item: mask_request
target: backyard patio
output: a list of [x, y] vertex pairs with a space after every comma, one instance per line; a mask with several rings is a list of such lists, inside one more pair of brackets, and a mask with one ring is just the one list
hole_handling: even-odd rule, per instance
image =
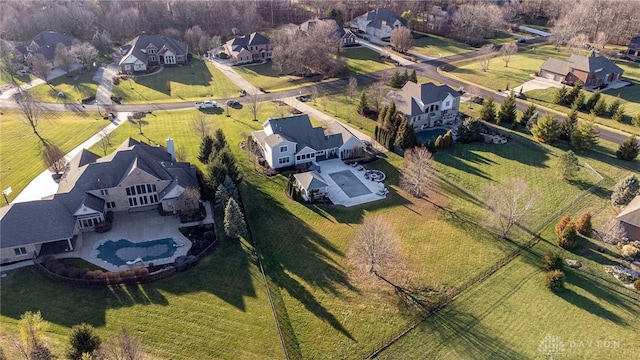
[[336, 205], [341, 205], [348, 207], [379, 200], [386, 198], [388, 191], [384, 186], [383, 180], [385, 175], [381, 172], [376, 170], [369, 171], [361, 165], [351, 166], [338, 159], [333, 159], [320, 162], [320, 173], [328, 185], [328, 198]]

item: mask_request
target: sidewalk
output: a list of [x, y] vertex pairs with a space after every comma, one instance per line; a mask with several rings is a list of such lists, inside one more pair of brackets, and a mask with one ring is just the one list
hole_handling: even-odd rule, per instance
[[254, 86], [233, 70], [232, 66], [230, 66], [228, 61], [223, 60], [219, 59], [208, 60], [219, 70], [226, 76], [234, 83], [251, 95], [260, 94], [262, 93], [258, 88]]
[[[38, 200], [56, 193], [58, 188], [58, 183], [53, 180], [53, 173], [47, 169], [40, 174], [29, 183], [25, 188], [12, 202], [13, 203], [25, 202]], [[82, 149], [87, 149], [100, 141], [104, 136], [103, 131], [110, 133], [122, 124], [126, 122], [127, 118], [130, 113], [119, 113], [117, 118], [99, 132], [75, 148], [65, 155], [65, 159], [68, 161], [74, 157], [82, 151]]]

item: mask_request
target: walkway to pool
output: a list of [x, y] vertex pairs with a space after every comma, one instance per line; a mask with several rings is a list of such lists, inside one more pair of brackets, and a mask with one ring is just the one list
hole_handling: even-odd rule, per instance
[[[159, 216], [158, 209], [154, 208], [150, 210], [135, 212], [115, 212], [113, 226], [111, 230], [105, 233], [88, 232], [79, 234], [75, 251], [56, 255], [57, 258], [68, 257], [78, 257], [110, 271], [128, 270], [134, 268], [129, 265], [116, 266], [97, 257], [98, 253], [97, 247], [109, 240], [116, 241], [123, 239], [136, 243], [168, 238], [172, 239], [178, 244], [172, 257], [152, 260], [154, 265], [160, 265], [174, 262], [176, 257], [186, 255], [192, 244], [190, 240], [183, 236], [178, 229], [187, 226], [195, 225], [199, 223], [181, 224], [178, 216]], [[213, 223], [208, 202], [205, 206], [208, 213], [206, 218], [202, 223]], [[148, 265], [148, 261], [143, 263], [144, 267]]]
[[356, 167], [349, 166], [339, 159], [332, 159], [319, 162], [320, 170], [320, 174], [328, 185], [328, 196], [334, 204], [349, 207], [379, 200], [386, 198], [386, 195], [379, 195], [378, 192], [383, 188], [384, 184], [376, 181], [365, 179], [365, 170], [358, 171]]

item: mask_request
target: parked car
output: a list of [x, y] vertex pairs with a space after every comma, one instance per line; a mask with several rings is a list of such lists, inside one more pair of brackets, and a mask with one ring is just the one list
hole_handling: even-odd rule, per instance
[[485, 99], [481, 97], [477, 96], [476, 96], [474, 97], [473, 97], [471, 101], [477, 104], [483, 104], [483, 103]]
[[205, 100], [207, 101], [197, 102], [195, 104], [196, 109], [203, 109], [210, 108], [214, 108], [218, 106], [216, 102], [215, 101]]
[[241, 104], [236, 100], [234, 99], [230, 99], [226, 101], [226, 105], [231, 106], [237, 106]]
[[259, 91], [260, 91], [264, 93], [268, 93], [270, 92], [265, 89], [261, 87], [260, 86]]
[[240, 91], [239, 89], [239, 96], [242, 97], [246, 96], [247, 92], [246, 94], [246, 91], [241, 89]]
[[304, 96], [300, 96], [299, 95], [298, 100], [302, 102], [307, 102], [311, 101], [311, 98], [308, 96], [302, 95]]

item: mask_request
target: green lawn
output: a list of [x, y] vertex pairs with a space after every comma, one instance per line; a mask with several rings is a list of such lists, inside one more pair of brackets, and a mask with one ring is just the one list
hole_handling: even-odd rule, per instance
[[[30, 181], [45, 169], [41, 158], [42, 144], [33, 133], [30, 127], [22, 122], [20, 114], [15, 110], [3, 109], [0, 118], [0, 161], [1, 165], [0, 174], [0, 188], [4, 189], [11, 186], [14, 192], [8, 196], [9, 202], [19, 194]], [[66, 153], [86, 140], [109, 123], [103, 120], [97, 120], [96, 114], [88, 113], [64, 113], [53, 112], [44, 114], [37, 128], [39, 133], [48, 141], [53, 143]]]
[[193, 58], [188, 65], [172, 67], [165, 67], [160, 73], [142, 76], [136, 76], [134, 80], [124, 80], [113, 87], [112, 94], [123, 98], [124, 103], [156, 103], [176, 101], [193, 101], [205, 98], [225, 98], [237, 96], [239, 88], [220, 71], [207, 61]]
[[381, 61], [379, 58], [380, 54], [366, 47], [357, 47], [355, 48], [346, 48], [342, 53], [346, 60], [350, 75], [358, 75], [375, 72], [392, 68], [395, 66], [390, 63]]
[[[50, 81], [50, 84], [41, 84], [29, 90], [37, 100], [45, 102], [77, 103], [81, 100], [96, 95], [98, 84], [93, 82], [92, 78], [94, 74], [93, 72], [83, 72], [82, 74], [78, 71], [74, 71], [70, 73], [56, 78]], [[59, 97], [58, 93], [64, 93], [65, 97]]]
[[[26, 83], [30, 81], [36, 77], [32, 77], [28, 74], [20, 74], [16, 76], [15, 75], [14, 79], [19, 85], [22, 84]], [[0, 86], [3, 85], [13, 85], [11, 78], [5, 71], [0, 71]]]
[[462, 53], [475, 50], [475, 49], [463, 43], [457, 42], [453, 40], [431, 34], [425, 36], [414, 40], [414, 46], [410, 49], [428, 57], [445, 57]]
[[[607, 104], [611, 104], [615, 99], [619, 97], [621, 102], [624, 106], [625, 112], [625, 116], [622, 122], [617, 122], [611, 119], [610, 115], [596, 117], [596, 122], [609, 127], [640, 135], [640, 127], [631, 124], [631, 120], [634, 115], [640, 113], [640, 82], [636, 82], [632, 85], [618, 89], [608, 90], [601, 95], [605, 100]], [[553, 88], [546, 89], [532, 90], [525, 93], [529, 101], [539, 104], [566, 114], [570, 112], [570, 108], [566, 106], [555, 104], [554, 101], [555, 94], [557, 90]], [[580, 111], [579, 116], [585, 119], [589, 118], [589, 114]], [[591, 93], [587, 91], [587, 100]]]

